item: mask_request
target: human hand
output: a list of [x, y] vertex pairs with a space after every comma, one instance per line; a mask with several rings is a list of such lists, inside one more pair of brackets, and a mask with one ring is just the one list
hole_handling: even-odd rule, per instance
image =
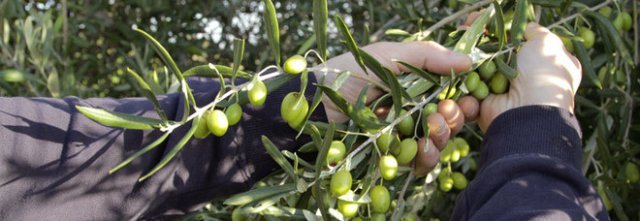
[[547, 29], [531, 22], [525, 32], [526, 42], [518, 53], [517, 60], [519, 76], [510, 82], [510, 89], [508, 93], [499, 95], [491, 95], [482, 102], [480, 114], [479, 125], [482, 130], [486, 131], [494, 119], [502, 113], [511, 109], [531, 105], [547, 105], [565, 109], [573, 113], [574, 105], [574, 97], [581, 80], [581, 66], [578, 60], [567, 51], [559, 37], [552, 33]]

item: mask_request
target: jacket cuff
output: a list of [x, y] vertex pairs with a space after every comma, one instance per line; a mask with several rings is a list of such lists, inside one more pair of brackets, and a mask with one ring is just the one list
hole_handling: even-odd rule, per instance
[[581, 169], [581, 151], [582, 147], [580, 127], [578, 122], [574, 115], [564, 109], [548, 106], [526, 106], [507, 111], [497, 117], [492, 123], [488, 129], [483, 142], [480, 160], [482, 170], [500, 159], [514, 155], [533, 154], [543, 157], [555, 158], [575, 167], [577, 169]]

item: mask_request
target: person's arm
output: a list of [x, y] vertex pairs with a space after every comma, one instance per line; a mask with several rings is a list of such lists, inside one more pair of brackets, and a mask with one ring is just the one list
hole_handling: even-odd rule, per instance
[[480, 122], [481, 128], [486, 131], [481, 149], [480, 169], [474, 180], [470, 182], [468, 189], [461, 193], [456, 203], [452, 220], [609, 220], [608, 214], [599, 196], [589, 181], [581, 172], [582, 147], [580, 127], [573, 113], [574, 97], [580, 83], [581, 69], [579, 62], [565, 50], [557, 50], [564, 47], [559, 38], [546, 29], [535, 24], [530, 24], [524, 34], [528, 41], [519, 52], [517, 60], [520, 75], [512, 81], [510, 91], [506, 94], [489, 96], [482, 104]]
[[[0, 220], [36, 220], [45, 217], [55, 217], [67, 220], [120, 220], [184, 214], [213, 199], [247, 190], [256, 182], [278, 167], [262, 146], [260, 139], [262, 135], [268, 136], [278, 147], [293, 151], [310, 139], [304, 136], [295, 140], [297, 132], [290, 128], [280, 117], [280, 104], [286, 93], [299, 90], [299, 80], [294, 80], [269, 95], [263, 108], [255, 108], [245, 105], [243, 118], [237, 126], [230, 127], [226, 134], [219, 138], [212, 135], [202, 140], [194, 139], [164, 168], [144, 182], [136, 182], [139, 178], [150, 170], [182, 137], [191, 125], [186, 125], [175, 132], [162, 144], [112, 175], [108, 175], [107, 171], [141, 148], [157, 139], [163, 133], [157, 130], [151, 131], [127, 130], [103, 126], [87, 118], [75, 109], [76, 105], [95, 107], [143, 116], [157, 118], [152, 106], [145, 98], [112, 99], [106, 98], [80, 100], [73, 97], [63, 99], [29, 98], [0, 98], [0, 183]], [[216, 81], [192, 79], [189, 83], [200, 106], [212, 101], [219, 85]], [[172, 94], [159, 97], [160, 102], [170, 119], [178, 119], [183, 115], [181, 95]], [[322, 104], [311, 117], [315, 121], [327, 121]], [[315, 91], [314, 80], [312, 76], [305, 96], [311, 100]]]

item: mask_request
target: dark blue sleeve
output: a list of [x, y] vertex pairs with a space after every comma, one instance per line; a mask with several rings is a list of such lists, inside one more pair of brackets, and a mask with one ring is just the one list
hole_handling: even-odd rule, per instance
[[[143, 98], [112, 99], [108, 98], [80, 99], [73, 97], [62, 99], [32, 98], [0, 98], [0, 197], [0, 220], [39, 220], [43, 219], [74, 220], [126, 220], [178, 216], [191, 212], [213, 199], [244, 191], [278, 167], [265, 150], [260, 140], [261, 135], [268, 136], [279, 148], [294, 150], [308, 141], [308, 137], [295, 138], [297, 133], [282, 120], [279, 112], [281, 101], [288, 92], [299, 90], [299, 80], [293, 80], [269, 95], [263, 108], [255, 108], [245, 105], [243, 118], [239, 124], [230, 128], [225, 136], [217, 138], [211, 135], [205, 139], [192, 139], [184, 149], [166, 167], [144, 182], [136, 182], [164, 157], [189, 129], [190, 125], [178, 128], [164, 143], [114, 174], [108, 176], [107, 171], [138, 150], [163, 134], [159, 131], [128, 130], [103, 126], [77, 112], [75, 105], [95, 107], [149, 117], [157, 117], [150, 102]], [[189, 81], [199, 106], [212, 101], [219, 88], [219, 83], [214, 80], [193, 78]], [[161, 105], [171, 119], [179, 119], [183, 113], [181, 96], [170, 94], [159, 97]], [[316, 121], [327, 121], [323, 106], [319, 106], [311, 117]], [[310, 101], [315, 91], [315, 87], [309, 85], [306, 95]], [[310, 75], [310, 85], [316, 80]]]
[[575, 117], [568, 111], [553, 107], [543, 106], [529, 106], [507, 111], [496, 118], [487, 131], [481, 149], [480, 170], [467, 189], [460, 194], [457, 200], [452, 220], [609, 220], [609, 217], [598, 194], [589, 181], [581, 172], [582, 149], [580, 128]]

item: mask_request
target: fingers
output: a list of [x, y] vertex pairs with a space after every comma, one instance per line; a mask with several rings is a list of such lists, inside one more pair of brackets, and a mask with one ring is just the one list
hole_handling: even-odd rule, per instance
[[480, 117], [478, 120], [478, 124], [480, 128], [483, 132], [486, 132], [488, 128], [496, 117], [507, 110], [512, 108], [508, 100], [508, 94], [502, 94], [500, 95], [490, 95], [482, 101], [481, 106]]
[[526, 28], [525, 31], [524, 36], [527, 41], [531, 41], [540, 38], [546, 37], [547, 35], [552, 34], [547, 28], [543, 27], [536, 23], [529, 23]]
[[449, 75], [452, 68], [456, 73], [460, 73], [470, 69], [472, 64], [471, 60], [468, 56], [451, 51], [444, 47], [434, 42], [428, 42], [421, 41], [417, 42], [398, 43], [384, 42], [378, 43], [362, 48], [373, 56], [385, 66], [397, 74], [410, 70], [395, 61], [402, 61], [412, 65], [438, 74]]
[[420, 138], [418, 142], [418, 151], [414, 163], [414, 175], [418, 177], [422, 177], [427, 175], [431, 170], [433, 170], [439, 161], [440, 156], [440, 152], [435, 146], [435, 145], [431, 139]]
[[433, 113], [428, 116], [426, 120], [429, 128], [429, 137], [434, 143], [438, 149], [443, 150], [446, 145], [448, 141], [451, 134], [451, 130], [442, 114], [438, 113]]

